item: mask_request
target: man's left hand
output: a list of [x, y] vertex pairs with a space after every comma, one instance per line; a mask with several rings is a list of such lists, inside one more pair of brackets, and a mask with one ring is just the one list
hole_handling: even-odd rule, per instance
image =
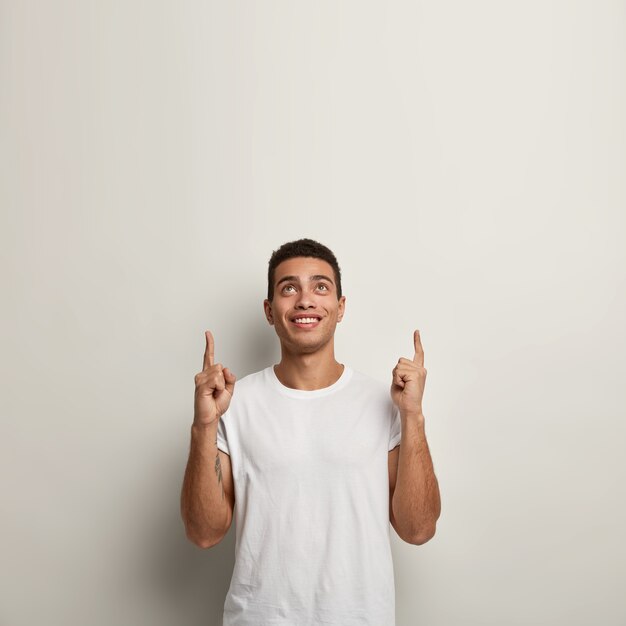
[[421, 343], [419, 330], [414, 330], [414, 343], [415, 351], [413, 359], [400, 358], [392, 373], [391, 396], [393, 403], [399, 407], [402, 418], [409, 416], [423, 417], [422, 408], [422, 401], [427, 371], [424, 367], [424, 353]]

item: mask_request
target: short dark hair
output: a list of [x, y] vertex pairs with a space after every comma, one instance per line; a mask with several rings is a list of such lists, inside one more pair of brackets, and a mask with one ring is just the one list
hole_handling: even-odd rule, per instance
[[303, 238], [298, 240], [285, 243], [272, 253], [269, 261], [268, 274], [268, 299], [271, 303], [273, 299], [274, 291], [275, 269], [282, 262], [288, 259], [298, 257], [309, 257], [321, 259], [329, 263], [334, 271], [338, 299], [342, 297], [341, 280], [341, 271], [334, 253], [328, 248], [322, 244], [309, 238]]

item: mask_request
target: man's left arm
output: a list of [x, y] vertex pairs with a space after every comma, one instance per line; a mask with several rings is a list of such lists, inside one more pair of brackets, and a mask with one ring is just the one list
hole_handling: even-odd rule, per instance
[[[425, 418], [422, 411], [422, 400], [427, 370], [423, 367], [424, 357], [419, 331], [414, 332], [415, 354], [413, 360], [401, 358], [393, 371], [391, 390], [391, 398], [400, 411], [401, 421], [401, 439], [399, 450], [390, 452], [390, 516], [392, 524], [400, 537], [405, 541], [418, 545], [425, 543], [435, 535], [436, 522], [440, 515], [441, 506], [439, 489], [425, 433]], [[397, 460], [397, 471], [394, 477], [392, 465], [394, 460], [393, 454]]]

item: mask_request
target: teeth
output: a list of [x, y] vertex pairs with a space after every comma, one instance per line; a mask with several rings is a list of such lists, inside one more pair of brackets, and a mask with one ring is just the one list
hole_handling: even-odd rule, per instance
[[298, 318], [294, 320], [294, 322], [299, 323], [313, 323], [318, 321], [318, 319], [316, 318]]

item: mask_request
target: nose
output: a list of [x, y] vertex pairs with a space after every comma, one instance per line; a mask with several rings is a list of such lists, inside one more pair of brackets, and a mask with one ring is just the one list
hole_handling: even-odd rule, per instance
[[301, 290], [295, 306], [298, 310], [299, 309], [315, 308], [316, 306], [314, 299], [310, 293], [306, 290]]

